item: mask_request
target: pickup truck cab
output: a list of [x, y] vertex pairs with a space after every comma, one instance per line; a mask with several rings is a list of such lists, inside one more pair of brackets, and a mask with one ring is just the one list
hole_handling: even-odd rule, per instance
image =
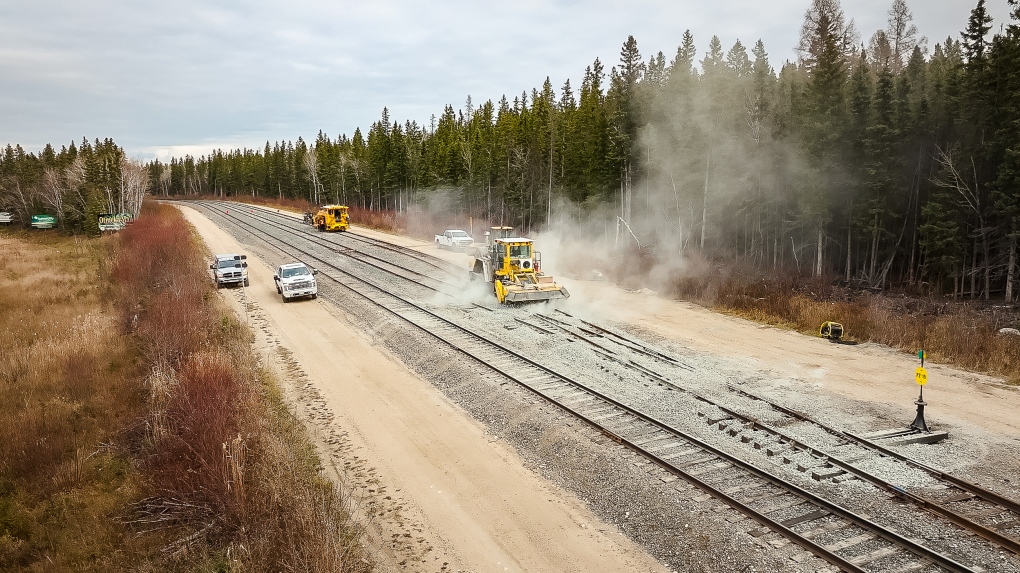
[[313, 299], [317, 298], [317, 285], [314, 275], [318, 274], [317, 270], [310, 269], [303, 263], [297, 262], [281, 265], [273, 276], [277, 291], [282, 297], [284, 303], [289, 302], [290, 299], [307, 296]]
[[467, 249], [474, 242], [472, 237], [466, 232], [462, 230], [452, 229], [446, 231], [441, 235], [435, 235], [435, 242], [438, 248], [461, 249]]
[[246, 258], [246, 255], [226, 254], [215, 254], [212, 264], [208, 267], [212, 271], [213, 279], [218, 289], [226, 285], [238, 285], [249, 286]]

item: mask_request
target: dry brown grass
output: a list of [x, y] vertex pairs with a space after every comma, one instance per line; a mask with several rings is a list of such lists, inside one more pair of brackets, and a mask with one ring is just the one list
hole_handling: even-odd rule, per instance
[[[285, 408], [272, 379], [260, 369], [250, 347], [251, 335], [213, 295], [200, 247], [180, 213], [171, 207], [149, 204], [129, 231], [122, 234], [122, 247], [113, 270], [123, 288], [119, 304], [124, 323], [132, 329], [151, 369], [147, 382], [151, 404], [143, 469], [150, 496], [137, 504], [128, 522], [136, 530], [162, 540], [164, 552], [159, 567], [178, 569], [221, 567], [249, 571], [367, 571], [371, 567], [360, 546], [361, 529], [349, 518], [348, 499], [336, 485], [319, 475], [319, 462], [301, 427]], [[174, 253], [153, 264], [151, 259], [167, 252]]]
[[251, 333], [220, 305], [205, 274], [203, 252], [177, 209], [147, 203], [138, 221], [117, 237], [84, 240], [48, 233], [4, 230], [0, 240], [0, 386], [5, 400], [0, 401], [0, 570], [25, 571], [187, 571], [204, 570], [364, 572], [372, 569], [360, 545], [361, 530], [349, 519], [348, 496], [319, 474], [320, 464], [300, 424], [287, 410], [272, 379], [259, 369], [250, 349]]
[[128, 454], [116, 445], [123, 427], [137, 418], [144, 404], [144, 395], [138, 387], [133, 353], [120, 336], [116, 321], [105, 308], [108, 295], [105, 284], [105, 263], [112, 239], [84, 240], [52, 233], [5, 231], [0, 239], [0, 341], [0, 387], [4, 398], [0, 402], [0, 569], [100, 570], [120, 567], [133, 548], [121, 542], [121, 531], [113, 519], [137, 491]]
[[875, 294], [834, 286], [831, 281], [799, 279], [793, 277], [747, 280], [750, 273], [717, 271], [674, 279], [672, 295], [757, 321], [790, 328], [816, 336], [821, 323], [830, 320], [843, 323], [847, 340], [882, 343], [912, 354], [924, 348], [929, 360], [1002, 376], [1014, 384], [1020, 384], [1020, 337], [998, 335], [999, 328], [1020, 326], [1020, 317], [1012, 307], [892, 294]]

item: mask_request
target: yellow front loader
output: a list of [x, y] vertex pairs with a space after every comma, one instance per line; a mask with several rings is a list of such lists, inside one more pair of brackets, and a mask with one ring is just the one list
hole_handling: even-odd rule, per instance
[[[534, 250], [533, 242], [529, 239], [517, 237], [494, 237], [491, 233], [486, 233], [486, 246], [475, 249], [472, 267], [472, 278], [479, 278], [491, 283], [498, 301], [502, 304], [512, 304], [530, 302], [537, 302], [566, 298], [570, 295], [565, 288], [555, 283], [554, 278], [541, 272], [541, 253]], [[509, 227], [494, 227], [493, 231], [498, 234], [509, 235]]]
[[320, 231], [341, 231], [339, 232], [347, 231], [349, 227], [349, 222], [348, 207], [341, 205], [325, 205], [312, 217], [312, 224]]

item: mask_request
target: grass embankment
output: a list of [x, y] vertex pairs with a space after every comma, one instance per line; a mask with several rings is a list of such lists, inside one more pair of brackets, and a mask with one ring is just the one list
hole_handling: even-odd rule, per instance
[[1, 404], [0, 566], [16, 569], [85, 570], [150, 569], [154, 570], [365, 571], [370, 568], [359, 543], [360, 530], [348, 517], [347, 499], [333, 483], [320, 475], [318, 460], [300, 425], [287, 411], [272, 380], [260, 367], [250, 348], [251, 333], [221, 304], [211, 289], [201, 248], [177, 209], [148, 203], [138, 221], [117, 237], [86, 241], [52, 238], [53, 246], [20, 242], [27, 254], [6, 260], [3, 279], [19, 288], [3, 288], [3, 355], [15, 357], [0, 364], [0, 379], [9, 398]]
[[816, 336], [821, 323], [828, 320], [843, 323], [848, 340], [880, 343], [911, 353], [924, 349], [929, 360], [1002, 376], [1013, 384], [1020, 384], [1020, 337], [998, 334], [999, 328], [1019, 326], [1020, 318], [1012, 308], [938, 298], [926, 298], [853, 290], [833, 285], [834, 281], [809, 280], [795, 278], [750, 280], [739, 274], [706, 273], [674, 280], [671, 295], [752, 320], [793, 329]]

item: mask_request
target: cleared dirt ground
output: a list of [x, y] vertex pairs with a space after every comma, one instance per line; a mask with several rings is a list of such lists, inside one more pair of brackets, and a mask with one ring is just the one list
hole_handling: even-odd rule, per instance
[[[293, 398], [319, 428], [338, 428], [324, 431], [322, 442], [328, 450], [355, 459], [353, 467], [361, 476], [358, 485], [373, 496], [363, 509], [382, 570], [561, 571], [660, 571], [664, 567], [609, 525], [600, 521], [575, 497], [527, 469], [513, 449], [487, 435], [484, 427], [346, 321], [344, 312], [318, 300], [283, 305], [274, 289], [271, 270], [255, 258], [250, 260], [251, 288], [223, 292], [257, 330], [266, 358], [295, 389]], [[556, 277], [571, 291], [570, 312], [583, 316], [586, 308], [596, 309], [600, 320], [609, 319], [668, 342], [725, 359], [745, 373], [753, 373], [759, 391], [799, 394], [799, 400], [849, 399], [882, 411], [890, 426], [910, 423], [918, 390], [912, 378], [917, 358], [877, 344], [843, 345], [715, 313], [691, 304], [665, 300], [651, 293], [629, 292], [609, 284]], [[925, 388], [930, 423], [971, 440], [989, 439], [1020, 445], [1019, 390], [998, 379], [927, 362], [931, 382]], [[182, 209], [214, 252], [243, 251], [234, 239], [193, 209]], [[358, 228], [357, 232], [428, 252], [468, 267], [465, 254], [438, 250], [428, 243]]]
[[[735, 317], [720, 314], [693, 304], [663, 299], [654, 293], [628, 291], [603, 282], [583, 281], [557, 276], [557, 281], [565, 285], [571, 294], [571, 312], [583, 314], [584, 307], [595, 309], [601, 317], [631, 325], [694, 350], [735, 360], [782, 385], [801, 386], [833, 393], [854, 399], [903, 407], [906, 425], [913, 419], [918, 387], [914, 381], [914, 370], [919, 364], [917, 358], [882, 345], [869, 343], [854, 345], [839, 344]], [[930, 379], [924, 390], [929, 414], [953, 425], [968, 426], [1020, 440], [1020, 387], [1008, 385], [1001, 379], [926, 361]], [[444, 258], [468, 268], [470, 259], [466, 254], [438, 249], [429, 243], [359, 228], [358, 233], [367, 234]]]
[[[360, 510], [367, 521], [379, 571], [574, 571], [578, 572], [667, 571], [663, 566], [611, 526], [598, 520], [579, 500], [527, 469], [511, 447], [486, 435], [485, 428], [348, 323], [342, 311], [320, 300], [297, 301], [284, 305], [274, 289], [273, 270], [257, 259], [249, 258], [250, 288], [220, 291], [254, 329], [267, 363], [291, 384], [298, 411], [311, 418], [325, 449], [355, 461], [340, 475], [357, 480], [367, 495]], [[182, 210], [214, 253], [245, 252], [245, 248], [199, 213], [185, 206]]]

